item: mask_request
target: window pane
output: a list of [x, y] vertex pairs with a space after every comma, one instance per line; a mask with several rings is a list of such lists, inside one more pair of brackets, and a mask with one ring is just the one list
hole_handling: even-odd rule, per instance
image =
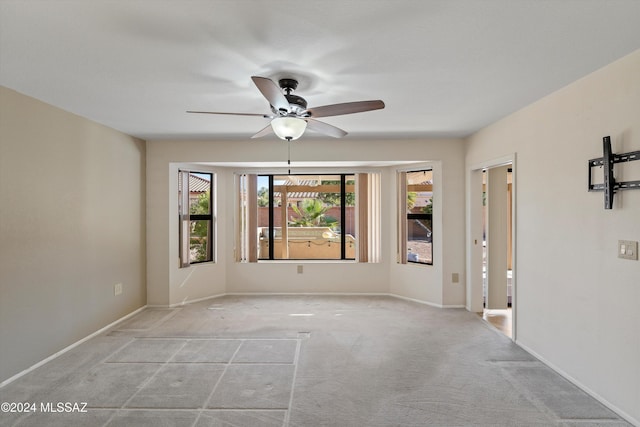
[[408, 236], [407, 247], [407, 261], [421, 263], [432, 264], [433, 260], [432, 255], [432, 223], [431, 219], [423, 218], [425, 219], [407, 219], [407, 232]]
[[[258, 229], [257, 234], [259, 240], [258, 249], [258, 259], [269, 259], [269, 212], [270, 208], [269, 191], [269, 176], [257, 176], [257, 225]], [[279, 215], [277, 219], [279, 222]]]
[[356, 199], [355, 186], [355, 175], [347, 175], [345, 178], [345, 218], [344, 223], [346, 244], [345, 247], [345, 259], [356, 259], [356, 241], [357, 237], [356, 216], [356, 210], [355, 203]]
[[407, 182], [407, 261], [416, 263], [433, 264], [432, 247], [432, 232], [433, 172], [430, 170], [417, 171], [407, 172], [406, 176]]
[[276, 243], [282, 240], [283, 230], [287, 237], [288, 246], [285, 250], [275, 251], [275, 258], [304, 259], [341, 259], [341, 188], [339, 175], [317, 176], [300, 175], [296, 176], [279, 176], [274, 178], [275, 196], [280, 196], [280, 216], [286, 203], [286, 231], [281, 227], [285, 218], [281, 219], [280, 228], [276, 230]]
[[212, 174], [196, 173], [191, 172], [189, 178], [189, 198], [190, 214], [211, 214], [210, 191]]
[[[241, 255], [236, 260], [252, 262], [257, 260], [304, 259], [332, 260], [357, 259], [358, 234], [362, 234], [366, 240], [369, 233], [369, 220], [379, 226], [379, 213], [369, 205], [379, 200], [379, 196], [366, 198], [372, 191], [368, 186], [369, 178], [365, 176], [360, 198], [360, 217], [356, 208], [356, 174], [334, 174], [324, 175], [301, 174], [297, 175], [254, 175], [254, 190], [243, 190], [243, 179], [239, 181], [241, 214], [247, 217], [240, 220], [239, 246], [248, 248], [247, 255]], [[364, 251], [368, 251], [367, 242], [364, 242]], [[244, 210], [244, 200], [250, 209]], [[359, 258], [367, 263], [367, 256]], [[375, 195], [380, 187], [375, 187]], [[380, 234], [377, 230], [372, 235]], [[372, 256], [377, 261], [379, 257]]]
[[211, 222], [210, 220], [193, 220], [190, 225], [190, 243], [189, 241], [190, 259], [190, 263], [208, 261], [208, 255], [210, 252], [208, 247]]
[[186, 171], [179, 171], [178, 184], [178, 198], [180, 221], [180, 267], [187, 267], [193, 263], [213, 261], [213, 246], [214, 241], [213, 234], [214, 230], [212, 196], [213, 173]]
[[[355, 175], [345, 176], [345, 206], [342, 206], [342, 175], [274, 175], [273, 180], [273, 201], [269, 202], [269, 176], [259, 176], [258, 181], [258, 259], [355, 259], [356, 248]], [[269, 239], [270, 219], [272, 223], [272, 240]], [[268, 249], [271, 243], [273, 247], [271, 256]], [[344, 251], [342, 247], [343, 232], [345, 242]]]

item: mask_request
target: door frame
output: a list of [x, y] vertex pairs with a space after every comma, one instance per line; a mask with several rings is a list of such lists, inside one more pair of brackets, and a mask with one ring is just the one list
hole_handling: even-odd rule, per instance
[[517, 198], [517, 179], [516, 152], [503, 157], [497, 158], [474, 164], [468, 167], [466, 173], [467, 195], [466, 206], [466, 269], [468, 273], [466, 277], [466, 309], [473, 312], [483, 312], [482, 265], [482, 234], [483, 230], [482, 211], [482, 170], [511, 164], [512, 172], [512, 207], [511, 211], [512, 265], [512, 340], [516, 342], [517, 332], [517, 236], [516, 230]]

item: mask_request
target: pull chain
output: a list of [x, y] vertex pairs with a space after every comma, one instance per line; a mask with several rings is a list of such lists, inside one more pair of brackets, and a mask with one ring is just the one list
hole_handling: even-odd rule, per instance
[[290, 156], [291, 141], [291, 137], [287, 138], [288, 146], [288, 157], [287, 161], [288, 167], [288, 175], [290, 175], [291, 174], [290, 169], [290, 160], [291, 154]]

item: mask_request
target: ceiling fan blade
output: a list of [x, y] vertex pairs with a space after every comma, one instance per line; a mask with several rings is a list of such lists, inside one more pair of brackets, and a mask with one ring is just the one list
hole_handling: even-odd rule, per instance
[[263, 95], [276, 110], [285, 112], [285, 113], [289, 111], [289, 102], [278, 85], [270, 79], [257, 76], [252, 76], [251, 79]]
[[274, 116], [272, 115], [263, 114], [255, 113], [241, 113], [225, 112], [221, 112], [199, 111], [185, 111], [188, 113], [204, 114], [223, 115], [249, 116], [254, 116], [266, 118], [274, 118]]
[[341, 129], [329, 124], [309, 118], [306, 118], [307, 124], [307, 128], [312, 130], [332, 137], [339, 138], [346, 136], [347, 132]]
[[259, 138], [270, 134], [274, 132], [273, 131], [271, 124], [270, 124], [252, 136], [251, 135], [252, 140], [254, 138]]
[[334, 104], [316, 107], [308, 109], [307, 112], [313, 117], [324, 117], [342, 115], [368, 111], [382, 109], [386, 106], [382, 100], [371, 100], [369, 101], [363, 101]]

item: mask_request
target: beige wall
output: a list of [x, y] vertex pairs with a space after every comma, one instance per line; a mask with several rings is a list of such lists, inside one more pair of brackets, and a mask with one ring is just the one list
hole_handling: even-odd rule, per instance
[[[321, 140], [310, 138], [292, 145], [292, 162], [325, 162], [324, 171], [353, 172], [352, 169], [330, 168], [338, 161], [400, 161], [431, 162], [441, 176], [435, 196], [437, 257], [433, 266], [396, 265], [396, 222], [395, 168], [389, 167], [357, 170], [381, 172], [382, 176], [382, 262], [374, 264], [294, 262], [246, 264], [234, 262], [235, 196], [233, 174], [240, 169], [224, 165], [233, 162], [275, 162], [284, 166], [287, 154], [285, 142], [276, 140], [254, 141], [154, 141], [148, 142], [147, 169], [148, 191], [148, 287], [149, 305], [171, 305], [224, 293], [334, 293], [391, 293], [439, 305], [464, 305], [464, 283], [451, 284], [451, 272], [464, 272], [464, 142], [458, 139], [440, 140], [409, 140], [399, 141]], [[216, 263], [180, 269], [177, 261], [176, 176], [179, 165], [188, 165], [196, 162], [215, 162], [218, 181], [217, 214], [218, 249]], [[318, 168], [309, 170], [295, 168], [295, 173], [318, 172]], [[304, 274], [296, 274], [298, 264], [305, 264]]]
[[[143, 142], [0, 86], [0, 382], [16, 374], [146, 304], [145, 279], [144, 167], [145, 147]], [[116, 297], [113, 288], [116, 283], [123, 283], [123, 293]]]
[[[516, 153], [516, 266], [517, 342], [640, 425], [640, 261], [618, 260], [616, 251], [618, 239], [640, 241], [640, 191], [627, 191], [616, 194], [614, 210], [603, 210], [603, 193], [587, 193], [587, 160], [602, 156], [602, 137], [610, 134], [614, 153], [640, 150], [640, 50], [582, 79], [473, 135], [468, 141], [467, 167]], [[614, 166], [618, 177], [627, 180], [640, 178], [640, 162]]]

